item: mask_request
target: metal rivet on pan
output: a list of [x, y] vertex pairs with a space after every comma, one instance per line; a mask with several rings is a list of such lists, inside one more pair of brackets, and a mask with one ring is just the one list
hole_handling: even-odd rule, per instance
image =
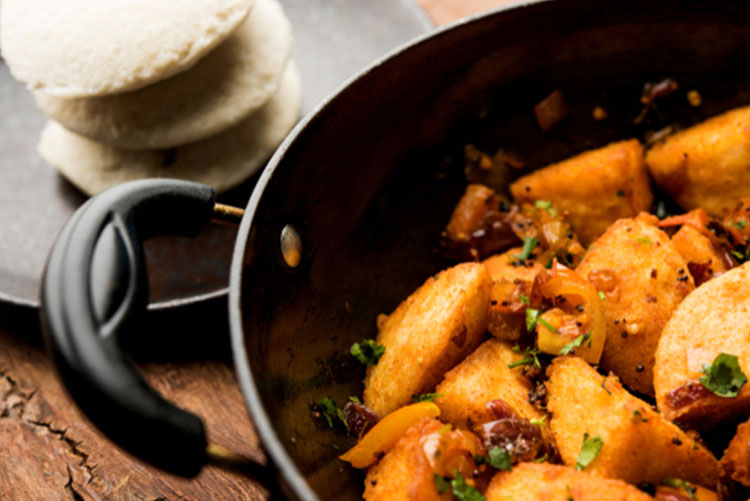
[[285, 262], [289, 267], [294, 268], [298, 266], [301, 260], [302, 248], [301, 238], [295, 229], [290, 225], [286, 225], [282, 230], [280, 236], [280, 246], [283, 258]]

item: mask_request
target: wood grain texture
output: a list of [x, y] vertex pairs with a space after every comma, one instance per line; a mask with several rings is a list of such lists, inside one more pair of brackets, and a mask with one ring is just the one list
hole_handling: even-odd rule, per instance
[[[262, 489], [243, 476], [212, 467], [205, 468], [195, 479], [187, 480], [161, 472], [120, 451], [88, 423], [62, 389], [49, 359], [40, 344], [33, 317], [19, 318], [12, 313], [0, 310], [0, 448], [5, 453], [0, 465], [0, 500], [105, 500], [219, 500], [223, 499], [256, 500], [264, 498]], [[197, 339], [175, 354], [177, 363], [162, 363], [158, 348], [138, 357], [145, 358], [150, 355], [157, 360], [139, 364], [147, 379], [166, 397], [203, 417], [209, 439], [253, 459], [264, 461], [230, 364], [212, 349], [207, 359], [197, 348]], [[214, 331], [204, 341], [227, 335], [223, 328], [214, 326]], [[164, 344], [175, 344], [167, 337]], [[198, 328], [205, 334], [205, 324]]]

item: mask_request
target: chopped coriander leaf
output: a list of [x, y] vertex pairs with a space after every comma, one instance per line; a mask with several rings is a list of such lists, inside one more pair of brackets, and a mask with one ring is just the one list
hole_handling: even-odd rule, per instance
[[590, 334], [582, 334], [577, 337], [571, 342], [563, 346], [559, 353], [561, 355], [567, 355], [574, 351], [575, 348], [579, 347], [586, 341], [591, 338]]
[[643, 417], [642, 411], [638, 409], [634, 411], [633, 410], [632, 420], [637, 423], [638, 422], [647, 422], [648, 420], [647, 418]]
[[331, 399], [327, 397], [324, 397], [317, 402], [317, 408], [320, 413], [324, 418], [329, 427], [334, 428], [333, 417], [337, 415], [337, 409], [335, 405]]
[[526, 348], [524, 352], [524, 356], [520, 359], [508, 364], [508, 368], [514, 368], [523, 365], [533, 364], [536, 367], [542, 367], [537, 356], [540, 351], [536, 348], [531, 348], [533, 349]]
[[351, 355], [353, 356], [363, 364], [370, 366], [374, 366], [385, 352], [386, 347], [371, 339], [365, 339], [359, 343], [355, 343], [351, 346], [350, 351]]
[[443, 394], [437, 393], [424, 393], [426, 394], [413, 395], [411, 400], [415, 403], [424, 402], [434, 402], [436, 398], [443, 396]]
[[536, 200], [534, 205], [536, 209], [541, 209], [546, 210], [552, 207], [552, 202], [547, 200]]
[[358, 397], [356, 396], [349, 396], [348, 399], [350, 401], [357, 404], [361, 404], [362, 403]]
[[517, 353], [521, 353], [521, 349], [519, 345], [517, 343], [510, 349], [514, 352]]
[[455, 477], [451, 482], [452, 492], [457, 501], [486, 501], [485, 496], [481, 494], [478, 490], [467, 483], [460, 472], [456, 471]]
[[489, 458], [489, 463], [498, 470], [509, 471], [511, 470], [511, 456], [507, 450], [498, 446], [496, 446], [491, 448], [488, 452]]
[[662, 479], [661, 484], [667, 486], [678, 489], [683, 489], [688, 495], [690, 499], [694, 501], [699, 501], [695, 494], [696, 488], [690, 483], [678, 478], [674, 478], [666, 477]]
[[536, 324], [538, 318], [540, 314], [540, 310], [529, 308], [527, 307], [525, 312], [526, 324], [526, 328], [528, 332], [532, 332]]
[[349, 429], [349, 425], [345, 415], [342, 409], [340, 408], [336, 408], [336, 414], [339, 419], [343, 424], [347, 430]]
[[529, 297], [525, 295], [521, 294], [520, 296], [519, 294], [519, 301], [523, 304], [529, 305], [530, 303]]
[[527, 260], [531, 255], [538, 242], [537, 237], [524, 237], [524, 244], [522, 250], [520, 254], [515, 254], [512, 256], [520, 260]]
[[705, 375], [700, 378], [701, 384], [715, 394], [721, 397], [733, 398], [737, 397], [743, 385], [747, 382], [747, 378], [739, 366], [737, 356], [721, 352], [711, 364], [704, 364], [702, 371]]
[[538, 458], [535, 458], [533, 462], [536, 463], [541, 463], [546, 461], [549, 459], [548, 454], [549, 453], [545, 452], [544, 455]]
[[546, 426], [546, 420], [547, 416], [546, 414], [541, 417], [543, 418], [535, 418], [530, 420], [530, 423], [534, 425], [542, 426]]
[[606, 300], [606, 296], [603, 291], [598, 291], [598, 295], [601, 300], [604, 301]]
[[448, 477], [444, 477], [438, 474], [434, 474], [434, 483], [437, 490], [439, 494], [445, 493], [451, 487], [450, 482], [451, 479]]
[[551, 324], [545, 319], [542, 317], [537, 317], [537, 322], [548, 330], [554, 333], [558, 332], [557, 328]]
[[652, 240], [648, 237], [638, 237], [637, 240], [640, 243], [644, 245], [650, 245], [652, 244]]
[[576, 470], [581, 471], [593, 461], [599, 453], [603, 445], [603, 441], [598, 435], [594, 437], [590, 437], [588, 433], [585, 433], [583, 439], [582, 447], [575, 466]]
[[745, 255], [742, 253], [732, 249], [731, 254], [739, 260], [742, 261], [745, 259]]
[[745, 228], [747, 223], [745, 220], [741, 220], [737, 221], [732, 221], [727, 225], [729, 226], [740, 230]]

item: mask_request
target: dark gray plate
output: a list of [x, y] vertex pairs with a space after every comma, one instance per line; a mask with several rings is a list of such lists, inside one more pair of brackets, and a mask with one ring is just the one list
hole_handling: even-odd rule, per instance
[[[0, 302], [33, 308], [38, 306], [38, 289], [47, 253], [60, 229], [85, 197], [46, 165], [36, 152], [36, 144], [44, 119], [26, 89], [11, 77], [6, 66], [0, 63]], [[281, 0], [294, 28], [295, 38], [294, 57], [302, 75], [304, 90], [303, 113], [308, 112], [324, 97], [358, 70], [386, 52], [433, 27], [425, 14], [410, 0]], [[235, 227], [212, 225], [195, 239], [159, 238], [145, 244], [151, 284], [151, 309], [184, 305], [226, 294], [231, 253], [236, 231]], [[244, 206], [256, 179], [252, 178], [242, 186], [221, 197], [222, 201]]]

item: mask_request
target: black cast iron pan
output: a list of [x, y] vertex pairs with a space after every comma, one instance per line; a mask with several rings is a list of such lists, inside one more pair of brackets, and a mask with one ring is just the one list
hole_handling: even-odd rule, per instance
[[[668, 124], [686, 126], [733, 107], [750, 103], [750, 4], [740, 1], [676, 0], [560, 0], [526, 3], [448, 27], [396, 51], [357, 76], [306, 118], [278, 150], [258, 183], [241, 224], [232, 262], [229, 311], [236, 368], [251, 415], [286, 496], [301, 499], [359, 499], [363, 476], [336, 459], [353, 441], [311, 419], [310, 404], [327, 395], [342, 406], [347, 396], [360, 393], [363, 372], [346, 353], [352, 342], [375, 335], [375, 315], [390, 311], [429, 275], [452, 264], [436, 253], [438, 237], [466, 184], [462, 169], [463, 145], [470, 142], [490, 152], [500, 147], [518, 154], [532, 169], [613, 140], [639, 136]], [[215, 200], [211, 188], [182, 182], [151, 180], [121, 186], [91, 200], [68, 223], [51, 254], [44, 281], [42, 318], [47, 340], [69, 392], [97, 426], [124, 449], [158, 466], [188, 476], [217, 455], [217, 447], [208, 448], [200, 419], [167, 403], [146, 385], [120, 350], [117, 339], [136, 327], [147, 293], [140, 240], [162, 233], [192, 234], [211, 218]], [[639, 126], [635, 124], [643, 82], [673, 77], [684, 91], [698, 89], [704, 105], [691, 108], [679, 91]], [[555, 88], [563, 91], [571, 111], [566, 121], [550, 132], [539, 131], [531, 107]], [[282, 229], [290, 227], [299, 238], [299, 264], [289, 267], [279, 247]], [[594, 121], [591, 110], [599, 104], [610, 113], [606, 122]]]

